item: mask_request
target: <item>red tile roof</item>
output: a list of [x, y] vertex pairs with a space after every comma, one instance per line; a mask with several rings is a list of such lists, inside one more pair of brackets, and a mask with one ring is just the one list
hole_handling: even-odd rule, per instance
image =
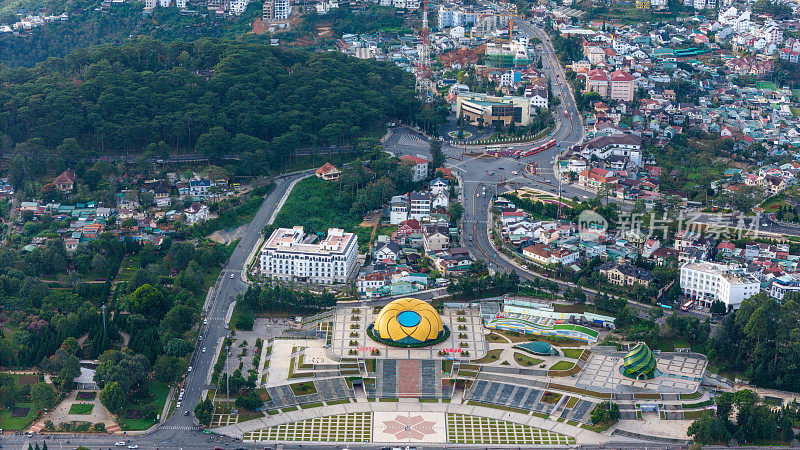
[[417, 164], [421, 164], [428, 163], [428, 161], [426, 160], [413, 155], [406, 155], [399, 158], [403, 161], [412, 162], [416, 165]]

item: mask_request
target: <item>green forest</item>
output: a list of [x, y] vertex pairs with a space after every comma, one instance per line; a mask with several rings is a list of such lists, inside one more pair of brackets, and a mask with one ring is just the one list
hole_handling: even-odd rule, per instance
[[413, 76], [389, 63], [355, 59], [335, 52], [316, 53], [278, 48], [266, 44], [202, 39], [189, 43], [140, 40], [122, 45], [75, 51], [63, 59], [52, 59], [31, 69], [0, 69], [0, 125], [5, 133], [3, 151], [12, 148], [26, 159], [26, 166], [52, 165], [41, 160], [59, 159], [69, 164], [83, 157], [145, 151], [148, 146], [209, 155], [214, 161], [229, 153], [240, 157], [240, 175], [258, 175], [287, 166], [294, 149], [349, 144], [364, 136], [381, 134], [388, 119], [419, 120], [434, 124], [438, 121], [419, 117], [420, 111], [435, 115], [437, 110], [422, 108], [415, 96]]
[[709, 359], [716, 362], [724, 373], [740, 374], [756, 386], [786, 390], [794, 392], [800, 391], [800, 322], [800, 306], [797, 302], [798, 296], [793, 293], [788, 294], [781, 303], [762, 292], [743, 301], [739, 309], [726, 315], [721, 324], [712, 335]]
[[[205, 38], [233, 38], [249, 31], [254, 18], [261, 15], [263, 1], [252, 1], [242, 15], [235, 17], [226, 17], [201, 9], [195, 14], [183, 14], [176, 8], [156, 8], [151, 13], [143, 14], [145, 3], [137, 1], [112, 6], [108, 9], [99, 8], [99, 1], [71, 1], [66, 3], [58, 2], [46, 2], [40, 5], [29, 5], [30, 11], [44, 11], [55, 16], [64, 12], [69, 13], [69, 20], [50, 24], [33, 29], [28, 38], [6, 34], [0, 35], [0, 62], [13, 66], [32, 66], [51, 57], [64, 57], [77, 48], [87, 48], [94, 45], [122, 44], [128, 42], [133, 37], [144, 37], [169, 41]], [[0, 23], [13, 23], [16, 19], [14, 9], [5, 8], [0, 13]]]

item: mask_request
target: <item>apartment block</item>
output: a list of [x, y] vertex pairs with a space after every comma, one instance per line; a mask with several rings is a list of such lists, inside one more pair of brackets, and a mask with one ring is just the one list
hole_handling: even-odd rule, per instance
[[265, 0], [263, 7], [263, 20], [270, 22], [278, 22], [287, 21], [292, 11], [292, 4], [291, 0]]

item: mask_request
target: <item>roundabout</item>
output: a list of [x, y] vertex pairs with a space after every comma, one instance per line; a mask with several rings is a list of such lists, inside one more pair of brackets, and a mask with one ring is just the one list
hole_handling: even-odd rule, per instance
[[448, 133], [447, 133], [450, 138], [455, 139], [463, 140], [465, 139], [469, 139], [473, 137], [473, 135], [471, 132], [462, 130], [463, 131], [452, 131]]

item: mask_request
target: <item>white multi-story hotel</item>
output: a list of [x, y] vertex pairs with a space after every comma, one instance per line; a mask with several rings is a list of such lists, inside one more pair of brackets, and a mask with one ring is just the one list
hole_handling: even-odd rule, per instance
[[683, 293], [687, 296], [699, 302], [703, 307], [709, 307], [714, 300], [721, 300], [729, 308], [737, 309], [743, 300], [759, 293], [760, 289], [760, 283], [756, 278], [746, 273], [743, 269], [725, 265], [707, 262], [686, 263], [681, 267], [680, 276], [680, 286]]
[[261, 249], [260, 260], [261, 273], [265, 276], [285, 281], [302, 281], [323, 284], [345, 283], [351, 279], [356, 269], [356, 259], [358, 250], [357, 237], [352, 233], [346, 233], [341, 229], [333, 228], [329, 229], [326, 238], [316, 244], [307, 239], [302, 226], [296, 226], [292, 228], [280, 228], [275, 230]]

